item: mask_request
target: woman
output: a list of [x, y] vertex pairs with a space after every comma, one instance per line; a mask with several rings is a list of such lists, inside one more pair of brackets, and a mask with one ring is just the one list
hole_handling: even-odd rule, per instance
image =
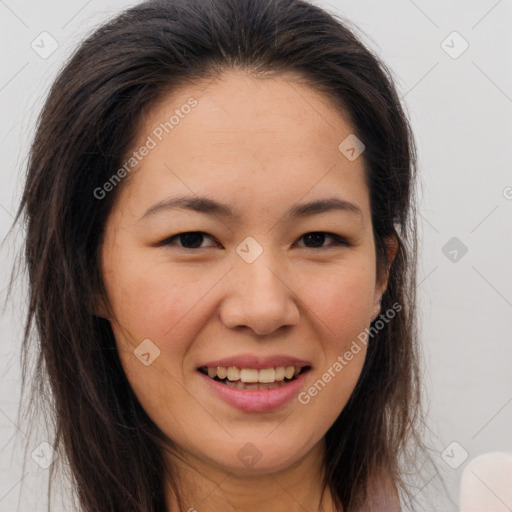
[[154, 0], [133, 7], [98, 29], [80, 46], [56, 79], [41, 115], [31, 151], [26, 185], [17, 218], [24, 217], [27, 229], [25, 253], [30, 277], [30, 301], [24, 347], [26, 366], [30, 351], [29, 332], [35, 320], [39, 339], [37, 383], [49, 382], [56, 429], [55, 448], [64, 447], [81, 511], [302, 510], [315, 511], [400, 510], [399, 493], [407, 494], [400, 461], [410, 440], [418, 441], [420, 409], [415, 309], [416, 222], [413, 203], [415, 159], [414, 140], [388, 70], [338, 18], [302, 0]]

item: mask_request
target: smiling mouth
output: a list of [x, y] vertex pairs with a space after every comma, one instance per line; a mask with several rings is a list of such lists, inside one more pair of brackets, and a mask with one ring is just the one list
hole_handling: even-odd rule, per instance
[[260, 370], [247, 368], [229, 367], [208, 367], [204, 366], [197, 369], [202, 373], [212, 379], [220, 383], [233, 388], [247, 390], [268, 390], [278, 388], [296, 380], [298, 376], [310, 370], [311, 366], [298, 367], [300, 366], [293, 366], [270, 368]]

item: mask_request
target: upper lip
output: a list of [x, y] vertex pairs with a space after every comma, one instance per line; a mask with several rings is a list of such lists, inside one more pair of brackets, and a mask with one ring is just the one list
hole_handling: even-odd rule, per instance
[[272, 368], [283, 366], [298, 366], [302, 367], [311, 366], [311, 362], [301, 359], [300, 359], [286, 355], [278, 355], [263, 357], [250, 354], [241, 354], [243, 355], [234, 356], [207, 362], [200, 364], [197, 368], [206, 367], [218, 367], [216, 366], [259, 369]]

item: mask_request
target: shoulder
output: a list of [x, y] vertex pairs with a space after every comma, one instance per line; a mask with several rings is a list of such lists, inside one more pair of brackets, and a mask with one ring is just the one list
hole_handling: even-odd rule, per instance
[[369, 482], [367, 500], [364, 509], [365, 512], [401, 512], [399, 497], [395, 484], [387, 474], [381, 474], [380, 476], [376, 476]]

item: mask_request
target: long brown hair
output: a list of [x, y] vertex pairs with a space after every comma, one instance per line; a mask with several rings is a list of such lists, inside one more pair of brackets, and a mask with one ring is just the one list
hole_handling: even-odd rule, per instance
[[[55, 80], [39, 118], [29, 157], [25, 187], [15, 222], [22, 218], [27, 231], [24, 252], [29, 278], [29, 302], [23, 341], [23, 390], [32, 380], [31, 398], [45, 401], [53, 413], [54, 447], [64, 452], [81, 509], [86, 512], [165, 511], [163, 446], [167, 440], [138, 403], [122, 369], [109, 322], [90, 313], [98, 296], [108, 303], [100, 271], [99, 250], [106, 220], [120, 187], [99, 201], [93, 192], [113, 177], [131, 149], [144, 115], [163, 96], [179, 86], [215, 78], [228, 69], [244, 69], [256, 75], [292, 73], [329, 97], [334, 107], [350, 115], [350, 122], [365, 145], [364, 160], [369, 191], [379, 277], [387, 267], [386, 240], [394, 236], [399, 246], [389, 272], [388, 286], [382, 298], [382, 312], [400, 303], [402, 309], [370, 338], [364, 367], [351, 398], [326, 435], [325, 480], [339, 508], [352, 512], [364, 503], [367, 485], [375, 475], [385, 473], [399, 490], [410, 495], [403, 475], [409, 443], [422, 447], [420, 431], [422, 420], [416, 302], [416, 217], [414, 199], [416, 160], [414, 138], [388, 68], [358, 38], [347, 21], [304, 0], [150, 0], [127, 10], [96, 30], [74, 52]], [[35, 353], [35, 368], [28, 373]]]

